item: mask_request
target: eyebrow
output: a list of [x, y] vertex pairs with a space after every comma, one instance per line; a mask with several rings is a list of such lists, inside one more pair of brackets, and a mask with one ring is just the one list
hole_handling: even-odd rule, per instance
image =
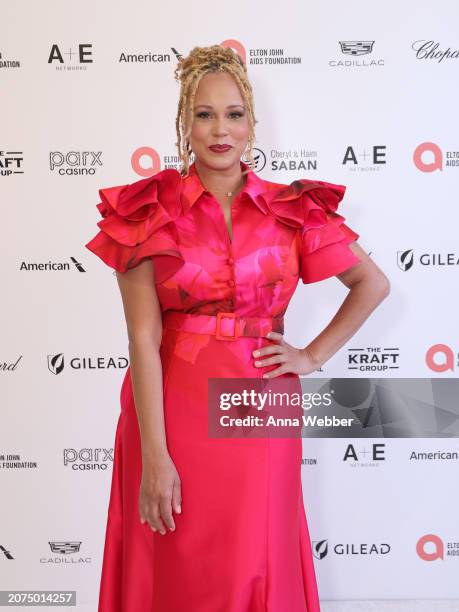
[[[245, 109], [245, 108], [243, 105], [235, 104], [232, 105], [228, 105], [227, 108], [235, 108], [237, 107]], [[194, 107], [196, 108], [203, 107], [208, 108], [212, 108], [212, 106], [211, 105], [201, 104]]]

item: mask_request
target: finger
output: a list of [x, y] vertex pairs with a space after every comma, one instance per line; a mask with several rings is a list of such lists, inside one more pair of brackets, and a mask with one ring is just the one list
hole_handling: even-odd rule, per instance
[[287, 357], [283, 354], [278, 354], [274, 356], [266, 359], [264, 359], [259, 361], [255, 361], [255, 366], [258, 367], [263, 367], [279, 363], [284, 363], [287, 361]]
[[172, 495], [172, 502], [173, 508], [175, 513], [181, 514], [181, 505], [182, 501], [181, 496], [181, 482], [176, 480], [174, 483]]
[[159, 508], [156, 503], [152, 508], [149, 515], [149, 522], [152, 528], [157, 531], [164, 535], [166, 533], [166, 529], [161, 519], [160, 514]]
[[288, 371], [288, 366], [287, 368], [284, 364], [280, 367], [270, 371], [263, 374], [263, 378], [273, 378]]
[[162, 497], [160, 501], [160, 509], [161, 517], [166, 525], [171, 531], [175, 531], [175, 524], [172, 512], [171, 501], [171, 495], [167, 495]]
[[140, 501], [139, 504], [140, 523], [143, 525], [145, 523], [155, 531], [157, 529], [153, 527], [151, 523], [151, 512], [149, 504], [144, 501]]
[[139, 508], [140, 523], [143, 524], [147, 523], [148, 526], [149, 524], [149, 517], [148, 506], [144, 503], [143, 502]]
[[256, 350], [252, 353], [254, 357], [265, 356], [263, 355], [269, 354], [276, 353], [284, 349], [282, 348], [285, 348], [278, 344], [272, 344]]
[[283, 334], [282, 334], [278, 332], [270, 331], [267, 335], [266, 337], [272, 340], [275, 340], [280, 342], [283, 341]]

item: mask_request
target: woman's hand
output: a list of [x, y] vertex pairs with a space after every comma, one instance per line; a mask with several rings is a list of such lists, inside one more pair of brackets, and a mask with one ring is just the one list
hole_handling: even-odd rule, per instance
[[171, 531], [175, 531], [175, 522], [171, 511], [181, 514], [181, 482], [175, 466], [169, 454], [165, 453], [143, 466], [139, 498], [140, 519], [142, 524], [147, 522], [154, 531], [159, 531], [163, 536], [166, 532], [165, 524]]
[[303, 349], [299, 349], [294, 347], [285, 341], [282, 334], [272, 331], [266, 336], [271, 339], [276, 343], [254, 350], [253, 355], [255, 359], [255, 367], [265, 367], [274, 364], [281, 364], [279, 367], [263, 374], [263, 378], [273, 378], [285, 373], [290, 372], [296, 374], [308, 374], [317, 370], [322, 365], [314, 360], [307, 347]]

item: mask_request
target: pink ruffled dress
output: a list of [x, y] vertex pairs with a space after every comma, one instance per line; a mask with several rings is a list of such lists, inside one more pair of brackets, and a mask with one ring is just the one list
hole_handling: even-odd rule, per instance
[[[129, 367], [121, 387], [121, 409], [116, 432], [113, 470], [99, 598], [99, 612], [319, 612], [320, 606], [301, 480], [302, 438], [211, 438], [208, 433], [208, 378], [257, 378], [278, 366], [255, 367], [252, 351], [269, 344], [268, 331], [284, 332], [283, 318], [298, 282], [313, 283], [340, 273], [360, 263], [348, 245], [359, 237], [336, 211], [345, 193], [346, 186], [308, 179], [297, 180], [288, 185], [266, 181], [250, 170], [244, 187], [232, 203], [232, 240], [220, 204], [203, 186], [193, 163], [186, 178], [171, 168], [130, 184], [100, 189], [98, 233], [85, 246], [116, 271], [124, 272], [151, 257], [163, 321], [163, 335], [160, 349], [163, 371], [163, 401], [168, 449], [182, 482], [182, 515], [175, 514], [176, 530], [162, 535], [141, 524], [138, 506], [141, 469], [140, 440]], [[282, 377], [299, 379], [290, 372]]]

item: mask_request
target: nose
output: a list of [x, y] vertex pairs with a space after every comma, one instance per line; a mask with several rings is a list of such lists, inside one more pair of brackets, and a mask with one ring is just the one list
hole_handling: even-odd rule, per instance
[[215, 137], [222, 136], [228, 134], [228, 130], [227, 123], [225, 118], [217, 118], [213, 124], [213, 133]]

